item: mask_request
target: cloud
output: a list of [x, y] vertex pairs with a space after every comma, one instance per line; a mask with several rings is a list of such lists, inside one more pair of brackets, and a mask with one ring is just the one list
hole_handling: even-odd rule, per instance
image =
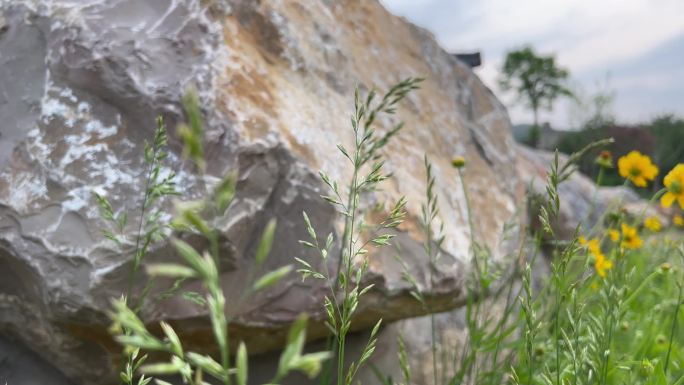
[[[631, 62], [639, 63], [640, 75], [627, 75], [617, 71], [612, 78], [619, 99], [632, 100], [638, 99], [638, 95], [622, 94], [626, 92], [635, 92], [637, 83], [649, 87], [651, 94], [668, 85], [668, 79], [682, 77], [682, 71], [671, 68], [659, 73], [648, 73], [651, 61], [645, 60], [653, 51], [684, 34], [684, 0], [516, 0], [451, 1], [447, 0], [382, 0], [389, 9], [432, 31], [446, 50], [457, 52], [477, 49], [483, 52], [484, 66], [477, 70], [483, 81], [500, 94], [496, 82], [498, 71], [507, 50], [530, 43], [541, 53], [556, 53], [559, 63], [569, 68], [573, 75], [588, 87], [595, 81]], [[529, 113], [513, 106], [509, 96], [503, 100], [510, 106], [513, 120], [529, 119]], [[621, 113], [631, 116], [648, 116], [650, 103], [644, 103], [643, 112], [616, 108], [619, 119]], [[546, 116], [556, 124], [566, 124], [561, 112]], [[684, 63], [684, 50], [678, 50], [675, 54], [679, 63]]]

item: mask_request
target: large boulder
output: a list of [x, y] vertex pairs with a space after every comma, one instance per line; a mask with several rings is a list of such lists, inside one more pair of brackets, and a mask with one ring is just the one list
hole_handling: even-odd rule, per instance
[[[172, 137], [170, 153], [161, 173], [177, 171], [180, 190], [188, 198], [200, 198], [217, 179], [231, 170], [239, 170], [238, 196], [224, 216], [214, 219], [221, 231], [224, 260], [221, 278], [227, 295], [234, 340], [245, 339], [252, 353], [277, 348], [288, 325], [302, 311], [312, 315], [311, 337], [323, 336], [322, 285], [292, 276], [250, 301], [238, 303], [261, 231], [272, 216], [278, 219], [274, 248], [265, 270], [290, 263], [295, 255], [320, 265], [318, 259], [297, 243], [307, 235], [300, 215], [305, 209], [320, 233], [340, 233], [341, 217], [318, 196], [326, 191], [318, 176], [319, 169], [344, 182], [352, 173], [335, 144], [351, 146], [353, 134], [348, 124], [356, 85], [364, 92], [373, 86], [382, 91], [407, 76], [425, 76], [422, 87], [402, 102], [395, 118], [381, 117], [377, 127], [382, 132], [401, 119], [407, 126], [383, 151], [392, 179], [364, 198], [368, 205], [379, 205], [382, 212], [404, 195], [408, 200], [408, 219], [399, 229], [396, 240], [406, 261], [436, 311], [445, 311], [463, 304], [470, 245], [468, 213], [458, 173], [449, 163], [456, 154], [468, 159], [464, 174], [471, 201], [475, 238], [492, 251], [493, 258], [500, 260], [512, 247], [500, 238], [505, 223], [514, 217], [522, 188], [516, 170], [516, 154], [506, 110], [466, 65], [441, 49], [430, 34], [393, 15], [375, 1], [310, 2], [77, 0], [31, 1], [0, 1], [0, 207], [0, 328], [81, 384], [115, 382], [120, 351], [107, 332], [110, 301], [125, 292], [132, 263], [133, 245], [116, 246], [99, 233], [103, 226], [91, 192], [104, 192], [117, 210], [127, 210], [131, 218], [138, 218], [144, 183], [143, 141], [153, 137], [155, 116], [162, 115], [171, 131], [183, 119], [181, 97], [190, 86], [197, 90], [204, 113], [208, 162], [207, 175], [200, 176], [180, 158], [180, 143]], [[372, 255], [368, 280], [377, 284], [359, 310], [357, 326], [363, 328], [381, 318], [393, 320], [425, 314], [422, 306], [411, 298], [392, 248]], [[167, 319], [193, 347], [206, 347], [211, 333], [204, 308], [177, 298], [149, 302], [141, 314], [148, 324]], [[446, 239], [439, 267], [430, 267], [423, 253], [419, 218], [425, 190], [424, 154], [433, 162]], [[153, 249], [149, 260], [174, 259], [171, 248], [162, 243]], [[123, 233], [133, 238], [138, 226], [132, 219]], [[159, 281], [152, 294], [168, 289], [170, 282]], [[134, 283], [140, 290], [148, 279], [141, 274]], [[199, 290], [198, 282], [189, 282], [182, 289]], [[427, 278], [435, 268], [434, 286]]]

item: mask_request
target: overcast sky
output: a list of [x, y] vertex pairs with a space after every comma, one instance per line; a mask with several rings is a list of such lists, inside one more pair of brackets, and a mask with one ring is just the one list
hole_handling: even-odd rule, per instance
[[[556, 54], [557, 62], [570, 70], [576, 88], [588, 95], [600, 88], [615, 90], [615, 99], [612, 110], [619, 122], [632, 123], [648, 120], [661, 113], [675, 113], [684, 117], [684, 0], [399, 0], [381, 0], [390, 10], [431, 31], [446, 50], [452, 52], [482, 51], [484, 64], [476, 71], [483, 80], [508, 106], [514, 124], [531, 122], [531, 115], [521, 107], [515, 107], [512, 95], [502, 95], [496, 85], [498, 70], [508, 50], [530, 43], [541, 54]], [[553, 112], [541, 114], [543, 120], [549, 120], [555, 126], [565, 128], [573, 126], [577, 115], [569, 102], [562, 102]]]

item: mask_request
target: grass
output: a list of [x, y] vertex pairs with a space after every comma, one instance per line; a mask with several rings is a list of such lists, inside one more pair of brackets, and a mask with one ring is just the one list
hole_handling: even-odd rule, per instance
[[[603, 220], [592, 229], [577, 228], [572, 239], [558, 239], [551, 225], [562, 204], [557, 187], [568, 180], [582, 156], [610, 142], [599, 140], [561, 163], [557, 155], [550, 166], [545, 196], [531, 197], [539, 206], [540, 230], [519, 229], [527, 238], [501, 263], [493, 263], [488, 248], [477, 240], [472, 229], [473, 218], [469, 215], [471, 271], [467, 281], [465, 342], [459, 346], [443, 346], [435, 317], [431, 315], [431, 385], [492, 384], [558, 385], [684, 384], [684, 316], [681, 305], [684, 281], [684, 251], [681, 228], [667, 228], [657, 232], [645, 228], [643, 214], [629, 214], [619, 209], [602, 214]], [[226, 212], [234, 197], [237, 174], [231, 173], [201, 200], [177, 204], [173, 221], [161, 222], [164, 201], [177, 194], [173, 174], [162, 175], [167, 138], [163, 121], [159, 120], [153, 143], [146, 147], [144, 156], [148, 166], [139, 210], [127, 210], [137, 220], [138, 233], [130, 240], [121, 235], [128, 219], [125, 209], [116, 211], [104, 196], [96, 196], [103, 218], [110, 224], [103, 234], [121, 247], [135, 245], [128, 294], [113, 302], [112, 317], [114, 338], [123, 346], [121, 381], [125, 385], [168, 384], [160, 377], [175, 374], [185, 383], [200, 385], [211, 381], [229, 385], [247, 385], [249, 357], [245, 343], [231, 344], [224, 294], [220, 286], [218, 234], [210, 219]], [[372, 91], [364, 96], [357, 92], [350, 126], [355, 139], [353, 148], [337, 147], [351, 172], [351, 179], [337, 182], [321, 171], [321, 180], [330, 190], [322, 198], [334, 206], [345, 223], [341, 236], [320, 234], [305, 212], [303, 218], [307, 231], [301, 247], [314, 249], [321, 259], [335, 258], [338, 262], [337, 271], [316, 271], [309, 261], [298, 258], [290, 264], [256, 277], [273, 247], [274, 220], [265, 227], [254, 257], [255, 267], [247, 273], [252, 287], [239, 297], [243, 301], [291, 273], [326, 282], [328, 292], [323, 305], [330, 334], [325, 351], [304, 354], [307, 318], [305, 314], [293, 324], [270, 384], [281, 383], [292, 371], [300, 371], [322, 384], [356, 385], [358, 371], [376, 353], [376, 336], [383, 322], [379, 319], [359, 357], [349, 357], [346, 344], [358, 304], [372, 287], [363, 283], [372, 248], [391, 245], [391, 230], [404, 220], [405, 198], [393, 203], [387, 217], [376, 223], [365, 223], [364, 192], [376, 190], [391, 176], [383, 172], [382, 148], [402, 130], [401, 122], [384, 132], [375, 126], [379, 115], [393, 114], [403, 98], [418, 87], [421, 79], [409, 78], [390, 88], [382, 97]], [[150, 277], [173, 277], [176, 283], [163, 297], [178, 295], [205, 306], [211, 322], [217, 356], [187, 350], [172, 327], [162, 322], [160, 336], [152, 333], [138, 315], [149, 299], [145, 296], [154, 279], [139, 294], [132, 289], [142, 266]], [[441, 255], [441, 245], [447, 236], [439, 219], [439, 204], [430, 160], [426, 157], [425, 199], [421, 219], [426, 240], [424, 249], [429, 278], [428, 287], [422, 287], [407, 268], [403, 274], [419, 307], [432, 314], [428, 294], [435, 281], [432, 274]], [[201, 109], [191, 92], [184, 100], [188, 122], [179, 129], [185, 156], [200, 175], [205, 169]], [[401, 369], [401, 379], [396, 380], [375, 368], [378, 383], [412, 385], [411, 353], [400, 336], [397, 361]], [[153, 243], [169, 239], [181, 257], [181, 263], [148, 264], [143, 260]], [[207, 239], [206, 248], [196, 249], [184, 242], [181, 235], [190, 231]], [[552, 269], [549, 277], [538, 277], [531, 269], [540, 258], [547, 258]], [[203, 283], [203, 293], [183, 293], [182, 282], [195, 279]], [[469, 213], [473, 213], [465, 180], [460, 176]], [[453, 163], [460, 175], [468, 161], [458, 158]], [[517, 225], [512, 222], [503, 229], [502, 242]], [[148, 351], [165, 359], [148, 363]], [[654, 206], [664, 189], [652, 197]], [[330, 254], [339, 244], [340, 255]], [[610, 167], [604, 158], [598, 167]], [[496, 312], [492, 303], [501, 304]]]

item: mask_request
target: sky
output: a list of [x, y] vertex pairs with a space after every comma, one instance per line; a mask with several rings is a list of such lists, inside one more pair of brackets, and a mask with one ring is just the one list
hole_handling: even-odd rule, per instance
[[[514, 95], [501, 92], [497, 84], [499, 70], [507, 52], [529, 44], [541, 55], [555, 54], [558, 64], [568, 69], [571, 75], [571, 86], [581, 98], [587, 99], [598, 91], [613, 93], [614, 97], [610, 110], [620, 123], [633, 124], [644, 122], [664, 113], [671, 113], [684, 116], [684, 0], [401, 0], [380, 0], [389, 10], [432, 32], [443, 48], [454, 53], [477, 50], [482, 53], [483, 65], [475, 71], [508, 107], [513, 124], [530, 123], [533, 115], [517, 102]], [[540, 113], [540, 121], [549, 121], [554, 127], [563, 129], [574, 128], [586, 113], [567, 99], [557, 103], [553, 111]]]

